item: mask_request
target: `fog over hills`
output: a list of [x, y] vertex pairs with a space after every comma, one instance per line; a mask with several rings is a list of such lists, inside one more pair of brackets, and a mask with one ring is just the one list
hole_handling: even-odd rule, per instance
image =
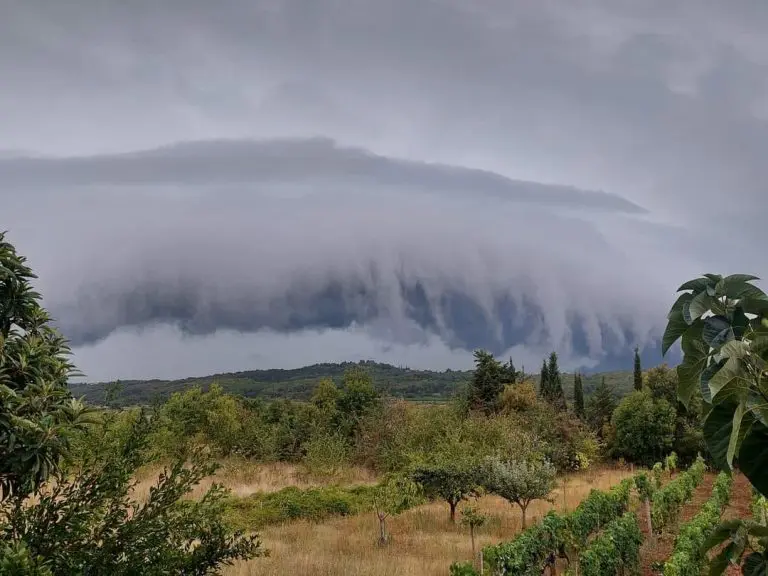
[[739, 10], [714, 2], [643, 3], [416, 0], [340, 2], [170, 0], [158, 3], [76, 0], [63, 9], [45, 0], [7, 0], [0, 10], [1, 137], [0, 154], [0, 225], [39, 273], [45, 300], [75, 348], [75, 360], [90, 379], [161, 378], [370, 359], [417, 368], [468, 368], [473, 348], [484, 347], [534, 367], [551, 348], [560, 351], [565, 369], [623, 369], [631, 367], [631, 348], [640, 345], [646, 366], [660, 361], [658, 341], [676, 287], [701, 272], [765, 274], [761, 250], [766, 204], [768, 129], [766, 7], [738, 0]]

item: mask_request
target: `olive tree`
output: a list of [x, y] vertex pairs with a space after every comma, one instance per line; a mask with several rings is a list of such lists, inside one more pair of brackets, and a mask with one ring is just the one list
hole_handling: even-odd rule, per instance
[[536, 460], [506, 461], [496, 457], [487, 459], [485, 470], [486, 479], [484, 483], [487, 490], [520, 507], [522, 516], [522, 526], [524, 530], [527, 526], [527, 510], [531, 502], [538, 500], [546, 500], [555, 486], [556, 469], [548, 460]]
[[400, 476], [392, 476], [386, 479], [375, 488], [373, 496], [373, 508], [379, 523], [379, 533], [378, 544], [382, 546], [387, 544], [390, 539], [386, 524], [387, 517], [398, 515], [422, 501], [419, 486], [406, 477]]
[[467, 459], [452, 459], [416, 466], [412, 472], [411, 477], [415, 482], [421, 485], [428, 497], [437, 497], [447, 502], [450, 508], [450, 522], [455, 523], [457, 506], [461, 501], [480, 495], [481, 491], [480, 480], [481, 469], [477, 463]]
[[[701, 397], [704, 438], [716, 466], [726, 471], [737, 466], [761, 494], [768, 495], [768, 365], [768, 296], [752, 283], [757, 277], [744, 274], [725, 275], [707, 274], [679, 286], [679, 296], [668, 314], [668, 323], [663, 336], [662, 349], [664, 354], [680, 339], [684, 361], [677, 367], [679, 400], [687, 406], [697, 397]], [[713, 546], [732, 538], [732, 543], [724, 548], [713, 564], [714, 573], [722, 572], [729, 562], [740, 562], [749, 541], [746, 534], [760, 538], [760, 547], [745, 556], [742, 567], [745, 574], [764, 574], [768, 568], [768, 532], [762, 527], [740, 519], [721, 526], [707, 544]]]

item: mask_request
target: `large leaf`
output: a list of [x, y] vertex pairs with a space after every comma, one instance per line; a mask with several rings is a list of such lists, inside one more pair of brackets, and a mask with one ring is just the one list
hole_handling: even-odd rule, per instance
[[743, 440], [739, 454], [739, 466], [741, 470], [759, 492], [764, 495], [768, 495], [768, 428], [761, 421], [756, 421], [752, 426], [750, 433]]
[[741, 305], [737, 305], [734, 310], [730, 322], [733, 329], [735, 338], [740, 339], [743, 337], [749, 325], [749, 319], [746, 315]]
[[701, 376], [707, 364], [708, 355], [702, 353], [696, 354], [685, 354], [683, 362], [677, 367], [678, 383], [678, 397], [680, 401], [688, 409], [694, 392], [700, 389]]
[[700, 317], [711, 309], [713, 304], [712, 305], [714, 299], [706, 292], [702, 292], [696, 295], [695, 295], [688, 305], [687, 309], [692, 319], [690, 323], [694, 320]]
[[730, 323], [726, 317], [717, 315], [704, 319], [702, 338], [705, 343], [713, 348], [718, 348], [730, 340], [734, 339], [734, 333]]
[[691, 301], [693, 298], [693, 294], [687, 292], [680, 295], [671, 308], [667, 316], [668, 319], [671, 319], [674, 315], [682, 312], [684, 304]]
[[700, 378], [700, 389], [704, 402], [708, 403], [712, 403], [712, 395], [709, 387], [709, 383], [713, 375], [725, 364], [726, 360], [722, 360], [719, 362], [714, 362], [704, 369]]
[[709, 382], [709, 386], [711, 393], [712, 400], [715, 401], [721, 390], [731, 383], [739, 381], [742, 376], [742, 361], [739, 357], [731, 356], [727, 360], [723, 367], [713, 375]]
[[729, 470], [730, 466], [728, 462], [727, 453], [733, 427], [733, 416], [736, 409], [736, 404], [732, 402], [727, 402], [714, 405], [708, 415], [704, 423], [704, 435], [706, 443], [716, 467], [721, 470]]
[[670, 347], [685, 333], [689, 326], [682, 317], [682, 313], [677, 313], [669, 320], [662, 339], [662, 355], [666, 355]]
[[713, 281], [712, 279], [705, 277], [694, 279], [689, 281], [680, 286], [677, 290], [677, 292], [681, 292], [687, 290], [692, 290], [696, 293], [706, 290], [707, 286], [714, 286], [717, 281]]
[[745, 436], [751, 429], [754, 422], [754, 418], [748, 411], [745, 398], [737, 405], [733, 414], [732, 429], [727, 449], [726, 458], [728, 467], [732, 468], [734, 458]]
[[768, 557], [764, 554], [753, 552], [745, 560], [742, 566], [742, 572], [743, 576], [764, 576], [768, 575]]

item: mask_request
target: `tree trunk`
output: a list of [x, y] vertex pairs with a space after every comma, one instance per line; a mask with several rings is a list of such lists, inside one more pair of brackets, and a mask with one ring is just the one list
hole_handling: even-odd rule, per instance
[[378, 515], [380, 526], [380, 533], [378, 543], [381, 547], [387, 544], [386, 520], [386, 516], [380, 514]]
[[653, 534], [653, 529], [651, 511], [651, 503], [649, 498], [644, 501], [644, 506], [649, 536]]
[[474, 561], [476, 557], [475, 540], [474, 530], [474, 526], [470, 525], [470, 532], [472, 549], [472, 553], [473, 561]]
[[449, 501], [450, 511], [450, 522], [453, 524], [457, 523], [456, 522], [456, 512], [457, 502], [453, 501]]
[[520, 506], [522, 514], [522, 528], [524, 531], [527, 527], [527, 519], [526, 514], [528, 505], [527, 503], [525, 504], [520, 504]]

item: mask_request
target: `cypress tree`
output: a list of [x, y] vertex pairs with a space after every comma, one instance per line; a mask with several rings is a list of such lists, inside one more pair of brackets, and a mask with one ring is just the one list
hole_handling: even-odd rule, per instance
[[562, 379], [558, 364], [558, 358], [556, 352], [553, 351], [550, 355], [547, 370], [549, 384], [548, 388], [549, 392], [549, 396], [548, 400], [555, 406], [561, 409], [565, 409], [565, 398], [562, 383]]
[[603, 438], [603, 430], [605, 425], [610, 421], [617, 404], [614, 389], [606, 383], [604, 375], [600, 384], [587, 401], [586, 410], [587, 419], [602, 440]]
[[546, 359], [542, 363], [540, 378], [540, 383], [539, 394], [542, 399], [549, 400], [551, 395], [550, 390], [550, 381]]
[[489, 352], [477, 349], [474, 353], [475, 363], [475, 368], [468, 392], [468, 399], [470, 410], [481, 410], [487, 414], [495, 412], [498, 406], [498, 398], [504, 387], [504, 381], [507, 373], [504, 365], [493, 357]]
[[641, 362], [639, 354], [639, 350], [637, 346], [634, 351], [634, 386], [635, 390], [641, 391], [643, 387], [643, 383]]
[[585, 413], [582, 377], [580, 373], [576, 372], [574, 376], [574, 410], [577, 417], [583, 420]]

